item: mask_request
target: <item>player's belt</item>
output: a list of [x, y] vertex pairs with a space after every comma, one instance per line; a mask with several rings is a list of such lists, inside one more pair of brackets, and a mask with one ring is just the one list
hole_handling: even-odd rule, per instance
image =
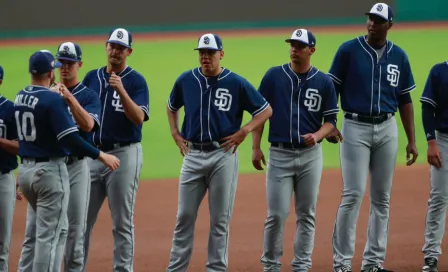
[[287, 143], [273, 142], [272, 141], [271, 146], [280, 148], [289, 149], [296, 149], [307, 148], [308, 146], [304, 143]]
[[200, 151], [209, 152], [220, 149], [220, 142], [209, 142], [199, 143], [191, 142], [187, 142], [187, 146], [191, 149], [200, 150]]
[[80, 156], [69, 156], [66, 164], [69, 165], [77, 161], [83, 160], [86, 157]]
[[375, 116], [370, 116], [360, 115], [355, 113], [351, 113], [345, 112], [344, 115], [344, 117], [348, 119], [365, 123], [374, 124], [379, 124], [389, 119], [393, 116], [394, 116], [394, 113], [386, 113]]
[[104, 152], [106, 152], [119, 148], [127, 146], [129, 146], [134, 143], [132, 142], [127, 142], [123, 143], [115, 143], [109, 144], [97, 145], [97, 148]]

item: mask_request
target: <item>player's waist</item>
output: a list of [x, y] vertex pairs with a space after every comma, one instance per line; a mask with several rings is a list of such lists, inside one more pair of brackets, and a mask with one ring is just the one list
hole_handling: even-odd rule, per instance
[[110, 143], [106, 143], [96, 144], [95, 146], [100, 150], [104, 152], [108, 152], [119, 148], [130, 146], [133, 144], [137, 143], [139, 143], [135, 141], [131, 141], [129, 142], [122, 142]]
[[33, 164], [40, 163], [44, 162], [67, 163], [68, 159], [68, 157], [67, 156], [59, 157], [31, 157], [23, 156], [25, 157], [20, 157], [20, 162], [23, 164]]
[[299, 149], [308, 148], [308, 146], [304, 143], [292, 142], [271, 142], [271, 146], [274, 147], [285, 149]]
[[193, 150], [197, 150], [205, 152], [209, 152], [217, 150], [222, 148], [221, 145], [222, 143], [223, 145], [224, 141], [219, 141], [201, 142], [187, 141], [187, 147]]
[[344, 112], [344, 117], [351, 120], [365, 123], [374, 124], [379, 124], [384, 122], [391, 118], [396, 114], [392, 113], [382, 113], [375, 115], [367, 115], [356, 113], [348, 112]]

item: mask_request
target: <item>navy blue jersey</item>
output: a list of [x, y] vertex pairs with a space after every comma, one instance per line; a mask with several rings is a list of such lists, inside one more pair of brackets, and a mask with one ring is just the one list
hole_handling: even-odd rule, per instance
[[[95, 92], [91, 90], [81, 83], [79, 83], [73, 87], [69, 89], [82, 107], [88, 113], [93, 117], [94, 121], [94, 126], [93, 131], [95, 131], [100, 127], [101, 105], [100, 100], [98, 96]], [[90, 143], [94, 142], [93, 141], [93, 132], [86, 132], [82, 130], [78, 126], [79, 132], [81, 137]], [[72, 114], [70, 107], [68, 107], [69, 113]], [[72, 120], [76, 123], [75, 119]]]
[[70, 114], [67, 109], [67, 105], [63, 99], [59, 94], [41, 86], [30, 85], [19, 92], [16, 96], [14, 104], [15, 112], [15, 119], [17, 127], [19, 142], [19, 157], [39, 158], [58, 157], [68, 156], [68, 153], [58, 143], [59, 140], [71, 133], [77, 133], [78, 130]]
[[398, 100], [399, 96], [410, 92], [416, 87], [407, 54], [401, 48], [387, 40], [385, 51], [380, 59], [378, 53], [367, 43], [366, 36], [360, 36], [342, 44], [337, 50], [328, 74], [333, 79], [337, 93], [340, 95], [341, 110], [352, 113], [357, 113], [361, 115], [377, 115], [385, 113], [395, 113], [398, 108]]
[[270, 68], [264, 76], [259, 87], [259, 91], [266, 99], [273, 109], [273, 113], [270, 119], [269, 134], [269, 142], [279, 142], [304, 143], [303, 135], [316, 132], [321, 128], [323, 122], [330, 122], [335, 126], [338, 110], [337, 99], [334, 85], [330, 77], [312, 66], [308, 73], [302, 75], [294, 72], [289, 64], [283, 65]]
[[[126, 116], [118, 94], [109, 84], [110, 75], [106, 71], [106, 67], [102, 67], [88, 72], [82, 83], [90, 89], [96, 92], [100, 99], [102, 107], [99, 130], [93, 133], [93, 140], [95, 145], [105, 145], [117, 143], [127, 143], [140, 142], [142, 137], [142, 124], [138, 125], [133, 124]], [[123, 71], [117, 74], [121, 79], [123, 86], [132, 100], [142, 109], [145, 115], [144, 121], [149, 120], [149, 92], [146, 80], [142, 75], [131, 68], [128, 65]]]
[[[14, 104], [10, 101], [4, 97], [0, 95], [0, 138], [11, 140], [18, 140], [17, 134], [17, 130], [14, 115]], [[12, 170], [18, 167], [17, 156], [11, 154], [0, 148], [0, 172]]]
[[223, 138], [233, 134], [239, 130], [241, 126], [244, 111], [249, 112], [253, 117], [265, 110], [269, 104], [251, 84], [245, 79], [227, 69], [223, 68], [222, 72], [217, 76], [208, 78], [203, 75], [200, 68], [195, 68], [180, 75], [176, 81], [169, 97], [168, 104], [170, 110], [175, 112], [184, 107], [185, 114], [181, 132], [182, 135], [186, 140], [194, 142], [202, 142], [219, 141]]
[[420, 100], [421, 102], [431, 106], [434, 108], [434, 128], [437, 130], [448, 131], [448, 62], [442, 62], [444, 63], [439, 63], [433, 66], [429, 74], [422, 94]]

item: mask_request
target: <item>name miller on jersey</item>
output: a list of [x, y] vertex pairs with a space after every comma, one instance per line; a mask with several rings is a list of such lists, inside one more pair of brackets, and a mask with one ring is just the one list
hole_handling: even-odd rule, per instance
[[18, 106], [24, 106], [33, 109], [35, 109], [35, 107], [39, 101], [40, 100], [36, 97], [32, 95], [28, 95], [18, 94], [16, 97], [15, 101], [15, 105]]

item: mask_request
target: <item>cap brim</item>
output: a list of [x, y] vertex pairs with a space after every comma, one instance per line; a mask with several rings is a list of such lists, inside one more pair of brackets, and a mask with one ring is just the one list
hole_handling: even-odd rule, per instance
[[379, 17], [386, 21], [389, 21], [388, 18], [386, 18], [380, 14], [370, 12], [366, 12], [365, 15], [371, 15]]
[[59, 60], [66, 60], [76, 62], [82, 61], [80, 59], [70, 58], [71, 57], [66, 57], [60, 56], [62, 57], [57, 56], [55, 57]]
[[54, 68], [58, 68], [62, 67], [62, 63], [58, 61], [55, 61], [55, 63]]
[[194, 50], [198, 50], [203, 49], [215, 51], [223, 51], [220, 49], [218, 49], [210, 47], [203, 47], [199, 48], [195, 48]]
[[108, 39], [107, 43], [112, 43], [121, 45], [127, 48], [131, 48], [132, 47], [124, 43], [119, 41], [109, 40]]
[[301, 43], [307, 46], [313, 47], [312, 46], [314, 45], [309, 44], [299, 40], [293, 39], [286, 39], [285, 42], [290, 43], [293, 41]]

